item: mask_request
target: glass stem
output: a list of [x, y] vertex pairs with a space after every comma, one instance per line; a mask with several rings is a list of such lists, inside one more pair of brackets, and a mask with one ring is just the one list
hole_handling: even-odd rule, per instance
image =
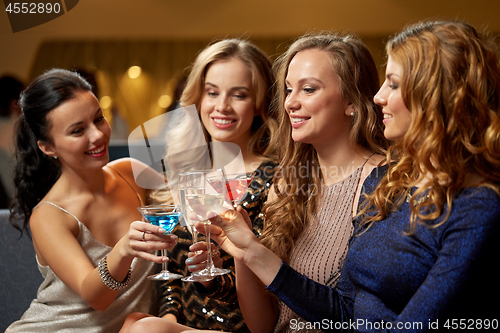
[[193, 225], [192, 232], [192, 243], [195, 244], [199, 241], [197, 239], [198, 237], [198, 232], [194, 226]]
[[204, 226], [206, 235], [207, 249], [207, 258], [206, 269], [209, 270], [210, 273], [212, 273], [213, 269], [213, 265], [211, 249], [211, 243], [210, 224], [212, 224], [208, 221], [205, 221]]
[[[162, 262], [162, 271], [167, 272], [168, 272], [168, 262]], [[166, 249], [162, 249], [161, 252], [163, 257], [167, 256], [167, 251]]]

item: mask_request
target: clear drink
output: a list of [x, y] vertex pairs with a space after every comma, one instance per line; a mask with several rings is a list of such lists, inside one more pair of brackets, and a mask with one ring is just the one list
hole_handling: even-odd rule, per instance
[[224, 202], [224, 194], [186, 194], [186, 199], [191, 209], [200, 219], [205, 220], [208, 212], [213, 212], [217, 213], [223, 206]]

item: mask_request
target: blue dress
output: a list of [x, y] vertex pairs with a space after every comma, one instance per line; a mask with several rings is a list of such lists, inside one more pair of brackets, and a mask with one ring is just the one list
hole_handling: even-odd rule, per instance
[[[364, 233], [352, 237], [340, 280], [334, 289], [316, 283], [299, 274], [284, 263], [268, 289], [308, 322], [309, 328], [319, 328], [325, 331], [401, 331], [408, 332], [465, 328], [485, 329], [487, 325], [498, 325], [499, 312], [493, 302], [500, 298], [496, 278], [497, 262], [500, 216], [500, 198], [492, 189], [481, 187], [466, 189], [454, 196], [450, 218], [442, 225], [433, 229], [419, 224], [412, 236], [405, 235], [409, 227], [410, 205], [406, 202], [386, 219], [375, 223]], [[369, 193], [375, 188], [381, 178], [372, 173], [364, 183], [364, 190]], [[301, 329], [295, 326], [291, 323], [290, 329]], [[434, 223], [441, 221], [441, 215]]]

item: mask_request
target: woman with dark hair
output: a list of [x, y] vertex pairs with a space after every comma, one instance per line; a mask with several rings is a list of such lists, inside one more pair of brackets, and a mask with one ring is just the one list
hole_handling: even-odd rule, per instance
[[[142, 220], [137, 208], [146, 202], [149, 191], [136, 186], [132, 169], [137, 161], [124, 159], [109, 163], [108, 148], [111, 131], [90, 85], [76, 73], [60, 69], [53, 69], [36, 78], [21, 95], [20, 104], [22, 112], [17, 124], [15, 184], [16, 188], [15, 205], [11, 213], [11, 221], [22, 220], [22, 225], [16, 227], [22, 231], [31, 231], [39, 269], [45, 279], [38, 291], [37, 296], [20, 320], [10, 325], [6, 332], [118, 332], [128, 314], [134, 311], [150, 311], [154, 286], [144, 278], [153, 270], [154, 263], [143, 259], [163, 260], [146, 251], [175, 246], [175, 237], [158, 235], [159, 228], [147, 223], [131, 221]], [[149, 239], [165, 241], [148, 243], [142, 240], [145, 231]], [[141, 243], [135, 248], [143, 250], [134, 251], [129, 245], [134, 242]], [[150, 177], [159, 177], [151, 171]]]
[[365, 183], [367, 198], [360, 207], [360, 213], [339, 280], [335, 288], [320, 284], [300, 274], [259, 242], [252, 236], [240, 215], [233, 211], [211, 221], [225, 231], [212, 227], [211, 233], [221, 247], [252, 270], [273, 294], [309, 322], [301, 326], [294, 322], [295, 328], [317, 327], [325, 331], [419, 331], [452, 329], [498, 329], [498, 309], [491, 305], [491, 300], [498, 299], [499, 293], [495, 284], [500, 218], [500, 63], [498, 45], [466, 23], [453, 21], [419, 23], [408, 28], [390, 40], [386, 47], [388, 58], [385, 81], [373, 100], [383, 108], [386, 139], [395, 140], [387, 155], [388, 164], [386, 176], [369, 178]]

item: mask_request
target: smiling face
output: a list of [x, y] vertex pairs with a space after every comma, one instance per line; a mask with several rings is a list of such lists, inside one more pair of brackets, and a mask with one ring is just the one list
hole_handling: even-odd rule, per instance
[[200, 113], [203, 124], [210, 135], [213, 141], [230, 142], [237, 144], [241, 147], [246, 147], [250, 135], [251, 127], [253, 120], [256, 115], [254, 94], [252, 86], [252, 79], [250, 71], [242, 61], [236, 58], [232, 58], [225, 60], [219, 60], [210, 65], [205, 77], [204, 90], [201, 102]]
[[375, 103], [383, 107], [382, 111], [384, 116], [383, 122], [385, 126], [384, 135], [388, 140], [397, 140], [402, 139], [409, 128], [411, 123], [411, 113], [405, 105], [402, 97], [400, 85], [401, 85], [402, 73], [401, 66], [397, 63], [389, 55], [386, 70], [386, 77], [382, 86], [374, 98]]
[[317, 145], [330, 144], [344, 135], [349, 135], [350, 127], [350, 115], [355, 109], [342, 97], [340, 80], [333, 67], [331, 57], [328, 52], [315, 49], [308, 49], [299, 52], [293, 57], [289, 65], [285, 81], [286, 86], [285, 109], [290, 117], [292, 129], [292, 137], [294, 141]]
[[65, 102], [50, 112], [48, 116], [51, 127], [48, 135], [52, 142], [38, 142], [40, 149], [49, 156], [53, 157], [57, 156], [62, 166], [67, 165], [74, 167], [91, 167], [100, 168], [107, 164], [109, 160], [108, 149], [111, 131], [109, 124], [105, 118], [96, 97], [90, 92], [76, 92], [74, 98]]

